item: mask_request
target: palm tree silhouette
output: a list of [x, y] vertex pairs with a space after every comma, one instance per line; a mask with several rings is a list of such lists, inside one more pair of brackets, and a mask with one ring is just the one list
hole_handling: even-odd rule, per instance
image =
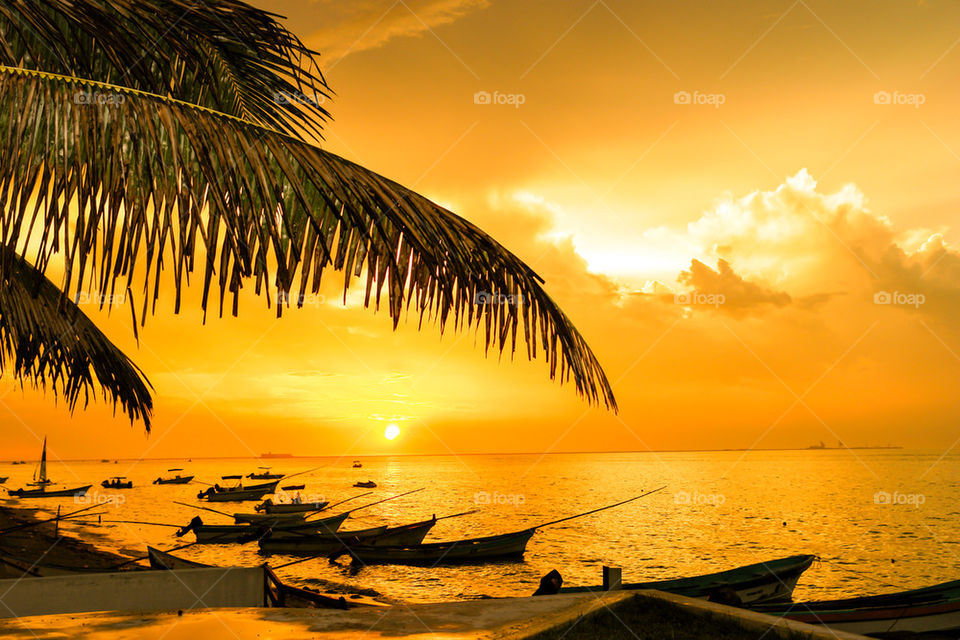
[[[66, 397], [71, 408], [97, 390], [149, 430], [153, 402], [147, 378], [81, 311], [75, 301], [96, 291], [101, 305], [112, 305], [118, 295], [131, 307], [134, 327], [155, 311], [164, 272], [171, 272], [177, 313], [191, 273], [201, 274], [204, 318], [212, 292], [237, 315], [239, 292], [246, 283], [281, 309], [318, 291], [324, 270], [342, 271], [345, 291], [353, 277], [365, 276], [365, 306], [385, 304], [396, 327], [404, 310], [460, 328], [483, 327], [486, 349], [516, 349], [519, 330], [529, 358], [545, 357], [551, 378], [572, 379], [579, 395], [616, 411], [616, 402], [606, 376], [584, 339], [542, 288], [542, 279], [523, 262], [475, 226], [405, 187], [320, 148], [331, 92], [320, 71], [317, 56], [271, 14], [235, 0], [0, 0], [0, 292], [0, 370]], [[55, 285], [45, 274], [63, 267], [62, 283]]]

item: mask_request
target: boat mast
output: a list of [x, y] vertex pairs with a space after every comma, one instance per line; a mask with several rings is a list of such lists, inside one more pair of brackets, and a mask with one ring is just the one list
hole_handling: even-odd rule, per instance
[[38, 482], [43, 483], [47, 481], [46, 471], [47, 441], [45, 435], [43, 443], [42, 454], [38, 469], [35, 467], [34, 476], [34, 480]]

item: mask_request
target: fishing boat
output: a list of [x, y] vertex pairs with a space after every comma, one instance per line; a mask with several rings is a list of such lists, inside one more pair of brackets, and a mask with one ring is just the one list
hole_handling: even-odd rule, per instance
[[35, 489], [25, 489], [7, 490], [10, 496], [21, 498], [75, 497], [85, 495], [92, 485], [56, 490], [47, 489], [49, 485], [53, 484], [46, 474], [47, 446], [47, 440], [44, 436], [42, 452], [40, 462], [33, 475], [33, 481], [28, 483], [27, 486], [39, 487]]
[[[173, 477], [165, 478], [159, 477], [153, 481], [153, 484], [158, 484], [162, 485], [167, 484], [188, 484], [195, 477], [194, 475], [182, 476], [178, 473]], [[181, 468], [173, 468], [166, 471], [171, 472], [177, 472], [184, 470]]]
[[500, 560], [519, 560], [523, 558], [527, 544], [534, 534], [536, 529], [529, 529], [521, 531], [485, 537], [454, 541], [398, 546], [385, 546], [365, 544], [351, 545], [344, 550], [356, 562], [367, 564], [436, 565], [482, 563]]
[[359, 460], [355, 460], [352, 465], [353, 468], [362, 468], [363, 465], [362, 464]]
[[274, 481], [267, 483], [247, 486], [239, 485], [234, 487], [224, 488], [216, 485], [198, 493], [197, 497], [201, 499], [205, 499], [210, 502], [234, 502], [260, 500], [266, 495], [274, 492], [279, 481]]
[[116, 476], [103, 481], [100, 485], [105, 488], [116, 489], [129, 489], [133, 488], [133, 483], [122, 476]]
[[298, 521], [276, 521], [251, 524], [215, 525], [204, 524], [199, 516], [192, 519], [188, 525], [180, 528], [176, 533], [177, 537], [181, 537], [192, 531], [196, 538], [196, 543], [209, 544], [224, 544], [257, 540], [269, 535], [271, 531], [295, 531], [304, 534], [314, 534], [321, 530], [331, 532], [335, 532], [349, 516], [349, 511], [335, 516], [320, 520], [302, 522]]
[[663, 490], [665, 486], [619, 502], [541, 524], [516, 532], [462, 540], [411, 545], [351, 545], [344, 550], [356, 564], [386, 564], [427, 565], [484, 563], [501, 560], [522, 560], [528, 543], [538, 529], [583, 517], [630, 503]]
[[887, 594], [843, 599], [750, 607], [755, 611], [811, 624], [824, 625], [833, 630], [878, 637], [891, 636], [901, 637], [910, 634], [934, 634], [951, 633], [950, 637], [956, 637], [955, 632], [960, 631], [960, 581], [952, 581], [928, 587]]
[[256, 511], [262, 511], [268, 514], [289, 513], [316, 511], [321, 511], [330, 503], [326, 501], [303, 503], [274, 503], [270, 498], [254, 507]]
[[260, 552], [264, 554], [280, 553], [290, 555], [323, 555], [332, 554], [354, 544], [398, 546], [419, 545], [438, 519], [433, 518], [422, 522], [392, 527], [383, 526], [360, 530], [338, 532], [334, 534], [298, 535], [283, 531], [275, 531], [259, 541]]
[[260, 467], [258, 468], [265, 470], [260, 472], [254, 472], [247, 475], [246, 477], [250, 479], [269, 480], [279, 479], [283, 478], [285, 474], [271, 473], [269, 472], [270, 467]]
[[305, 489], [305, 484], [297, 484], [295, 485], [291, 485], [281, 486], [282, 490], [287, 491], [297, 491]]
[[285, 522], [290, 521], [294, 522], [298, 521], [302, 522], [306, 516], [306, 512], [294, 512], [290, 513], [233, 513], [234, 522], [238, 524], [243, 523], [253, 523], [255, 524], [267, 522]]
[[[744, 566], [720, 572], [691, 577], [624, 584], [619, 589], [653, 589], [689, 597], [715, 599], [721, 595], [729, 600], [734, 593], [736, 601], [745, 605], [789, 601], [800, 577], [817, 558], [812, 555], [798, 555]], [[599, 586], [589, 587], [573, 587], [560, 589], [562, 593], [599, 592], [605, 590]]]
[[375, 482], [369, 480], [364, 482], [356, 482], [352, 487], [359, 488], [376, 488], [377, 486]]

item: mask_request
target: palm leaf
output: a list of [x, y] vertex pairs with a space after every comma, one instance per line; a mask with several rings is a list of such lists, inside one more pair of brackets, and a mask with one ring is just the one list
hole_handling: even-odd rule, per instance
[[143, 374], [80, 310], [77, 304], [64, 298], [60, 289], [21, 258], [13, 256], [6, 250], [9, 268], [0, 284], [0, 370], [11, 373], [22, 382], [29, 381], [36, 387], [53, 390], [56, 395], [63, 395], [72, 410], [82, 397], [86, 406], [92, 391], [99, 387], [104, 396], [129, 415], [131, 422], [140, 418], [149, 432], [152, 406], [149, 384]]
[[454, 325], [483, 328], [486, 348], [515, 349], [520, 325], [529, 358], [541, 348], [552, 378], [572, 379], [580, 395], [616, 408], [610, 384], [582, 336], [541, 287], [542, 280], [520, 260], [472, 224], [398, 184], [289, 135], [232, 116], [165, 97], [70, 77], [0, 67], [0, 104], [15, 106], [0, 116], [0, 227], [6, 244], [24, 255], [36, 244], [36, 267], [44, 272], [53, 254], [61, 251], [66, 266], [65, 291], [80, 290], [86, 278], [99, 292], [138, 286], [147, 295], [140, 321], [159, 296], [161, 267], [172, 268], [177, 300], [197, 262], [202, 262], [204, 310], [214, 284], [219, 291], [222, 314], [225, 294], [232, 293], [232, 313], [237, 314], [241, 283], [253, 277], [256, 291], [272, 299], [300, 299], [319, 290], [322, 273], [328, 268], [344, 272], [344, 291], [353, 277], [366, 273], [365, 305], [380, 304], [383, 293], [395, 327], [406, 308], [439, 321], [441, 332], [452, 318]]
[[274, 15], [236, 0], [201, 1], [183, 0], [0, 0], [0, 63], [4, 65], [85, 78], [165, 96], [206, 107], [293, 134], [300, 128], [319, 136], [322, 122], [329, 115], [323, 106], [330, 93], [317, 64], [316, 54], [274, 19]]

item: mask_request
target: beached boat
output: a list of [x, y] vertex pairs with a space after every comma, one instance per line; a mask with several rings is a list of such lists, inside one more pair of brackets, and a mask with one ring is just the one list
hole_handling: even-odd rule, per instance
[[356, 482], [352, 487], [359, 488], [376, 488], [377, 486], [375, 482], [369, 480], [364, 482]]
[[283, 531], [275, 531], [258, 542], [261, 553], [268, 554], [278, 553], [292, 555], [319, 555], [330, 554], [342, 550], [347, 546], [357, 544], [372, 546], [407, 546], [420, 544], [424, 538], [436, 522], [436, 517], [422, 522], [392, 527], [383, 526], [353, 531], [340, 531], [335, 534], [299, 535], [293, 532]]
[[116, 489], [130, 489], [134, 487], [132, 481], [127, 480], [122, 476], [115, 476], [101, 482], [101, 486], [105, 488]]
[[233, 487], [225, 488], [217, 486], [211, 487], [198, 493], [197, 497], [212, 502], [234, 502], [260, 500], [266, 495], [274, 492], [279, 481], [274, 481], [268, 483], [244, 486], [240, 485]]
[[864, 635], [899, 637], [909, 634], [936, 634], [951, 633], [950, 637], [960, 630], [960, 581], [953, 581], [929, 587], [881, 595], [832, 600], [751, 607], [754, 611], [816, 625], [825, 625], [831, 629]]
[[[623, 584], [619, 589], [653, 589], [694, 598], [701, 598], [733, 600], [743, 604], [753, 604], [789, 601], [800, 577], [817, 558], [812, 555], [797, 555], [765, 562], [757, 563], [715, 573], [683, 578]], [[570, 587], [561, 589], [561, 593], [596, 592], [604, 591], [602, 586], [588, 587]]]
[[365, 564], [385, 564], [428, 565], [481, 563], [500, 560], [522, 559], [529, 541], [535, 533], [534, 528], [522, 531], [492, 536], [463, 540], [402, 546], [350, 545], [345, 551], [356, 561]]
[[269, 514], [320, 511], [327, 507], [329, 502], [325, 501], [302, 503], [274, 503], [272, 500], [268, 499], [255, 507], [255, 511], [262, 511]]
[[269, 535], [271, 531], [284, 531], [297, 532], [305, 535], [317, 533], [321, 531], [334, 533], [349, 516], [349, 511], [326, 519], [311, 521], [276, 521], [251, 524], [217, 525], [204, 524], [201, 518], [196, 517], [187, 525], [177, 531], [176, 536], [181, 537], [192, 531], [196, 537], [197, 543], [210, 544], [225, 544], [258, 540]]

